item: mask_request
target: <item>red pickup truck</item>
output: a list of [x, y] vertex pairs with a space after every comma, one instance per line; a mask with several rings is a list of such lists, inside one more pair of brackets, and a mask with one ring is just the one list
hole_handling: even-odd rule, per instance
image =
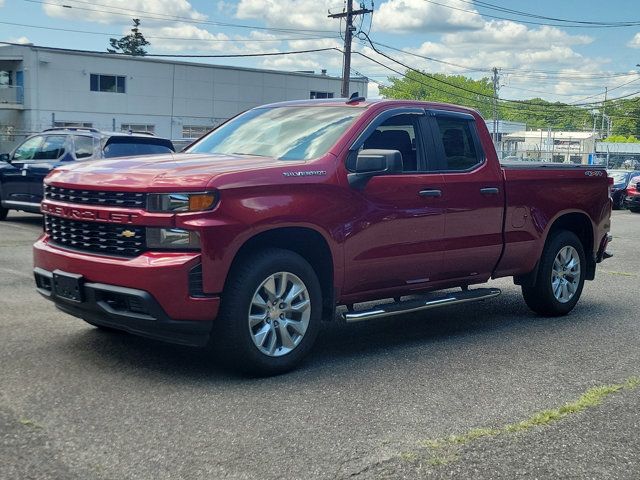
[[[175, 343], [197, 346], [208, 345], [232, 366], [258, 374], [276, 374], [296, 366], [312, 347], [322, 320], [338, 318], [351, 322], [491, 298], [501, 293], [497, 288], [468, 289], [492, 278], [513, 276], [530, 308], [542, 315], [563, 315], [571, 311], [580, 297], [584, 281], [594, 279], [596, 264], [608, 256], [611, 202], [605, 169], [589, 166], [546, 164], [500, 165], [483, 119], [473, 110], [451, 105], [405, 101], [369, 101], [357, 97], [349, 100], [284, 102], [251, 109], [222, 125], [179, 154], [133, 159], [100, 160], [56, 169], [45, 181], [45, 232], [33, 247], [37, 290], [55, 303], [59, 309], [99, 327], [117, 329]], [[395, 301], [372, 307], [353, 305], [382, 298]], [[435, 292], [456, 287], [459, 291]]]

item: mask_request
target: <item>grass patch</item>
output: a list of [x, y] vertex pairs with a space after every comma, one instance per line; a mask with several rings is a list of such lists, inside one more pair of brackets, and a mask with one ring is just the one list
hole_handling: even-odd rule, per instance
[[600, 270], [602, 273], [608, 273], [606, 274], [614, 275], [630, 277], [637, 277], [638, 275], [633, 273], [616, 271]]
[[38, 429], [43, 429], [42, 425], [41, 425], [34, 421], [30, 419], [24, 418], [19, 418], [19, 423], [25, 426]]
[[[461, 446], [481, 438], [487, 438], [527, 431], [535, 428], [542, 427], [561, 420], [569, 416], [583, 411], [601, 404], [605, 398], [623, 390], [632, 390], [640, 386], [640, 377], [634, 376], [619, 384], [606, 385], [590, 388], [576, 400], [555, 408], [541, 411], [522, 421], [506, 425], [500, 428], [475, 428], [463, 434], [453, 435], [444, 438], [423, 440], [419, 444], [426, 452], [426, 463], [435, 467], [448, 464], [458, 459]], [[409, 452], [405, 452], [400, 455], [400, 459], [414, 461], [418, 458], [417, 454], [413, 455]], [[424, 458], [425, 452], [421, 453]]]

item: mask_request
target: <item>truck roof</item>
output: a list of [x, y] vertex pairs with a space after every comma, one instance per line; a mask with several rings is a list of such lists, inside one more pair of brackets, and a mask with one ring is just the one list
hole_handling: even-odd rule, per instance
[[368, 107], [381, 105], [390, 106], [418, 106], [430, 109], [442, 109], [451, 110], [480, 115], [475, 109], [452, 104], [435, 102], [429, 102], [406, 99], [359, 99], [350, 101], [345, 98], [333, 98], [331, 99], [295, 100], [289, 101], [277, 102], [260, 106], [255, 108], [268, 108], [290, 106], [347, 106], [370, 108]]

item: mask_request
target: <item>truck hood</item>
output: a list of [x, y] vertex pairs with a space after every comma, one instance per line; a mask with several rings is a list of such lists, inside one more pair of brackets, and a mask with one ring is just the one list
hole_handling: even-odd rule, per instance
[[47, 178], [47, 183], [67, 187], [89, 187], [95, 185], [105, 189], [124, 190], [167, 191], [172, 190], [205, 189], [214, 178], [227, 174], [275, 168], [279, 167], [284, 169], [300, 162], [282, 161], [267, 157], [240, 155], [196, 154], [164, 155], [89, 161], [61, 167], [53, 171]]

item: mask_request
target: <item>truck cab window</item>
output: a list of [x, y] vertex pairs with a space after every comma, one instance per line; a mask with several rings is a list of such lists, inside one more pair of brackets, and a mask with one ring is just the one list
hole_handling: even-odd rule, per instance
[[482, 162], [476, 150], [471, 130], [471, 121], [465, 120], [440, 117], [436, 119], [439, 131], [436, 135], [436, 142], [440, 141], [444, 157], [441, 165], [441, 169], [446, 170], [461, 171], [468, 170]]
[[46, 136], [40, 148], [37, 149], [33, 157], [34, 160], [55, 160], [61, 157], [64, 153], [64, 149], [66, 141], [66, 137], [61, 135]]
[[31, 160], [39, 149], [42, 144], [44, 137], [40, 136], [36, 136], [26, 140], [25, 142], [16, 149], [13, 155], [13, 160]]
[[403, 114], [392, 117], [388, 119], [375, 129], [363, 144], [363, 149], [376, 149], [397, 150], [402, 154], [403, 168], [403, 172], [413, 172], [418, 171], [418, 152], [416, 146], [416, 132], [418, 129], [418, 122], [420, 117], [416, 115]]

